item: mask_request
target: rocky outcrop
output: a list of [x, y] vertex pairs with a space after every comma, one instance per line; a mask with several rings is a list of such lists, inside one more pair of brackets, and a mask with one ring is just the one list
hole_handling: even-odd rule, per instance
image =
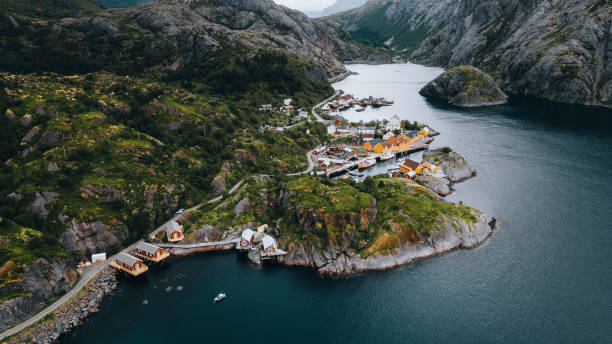
[[476, 171], [460, 154], [446, 147], [439, 149], [430, 151], [430, 150], [424, 152], [422, 157], [424, 162], [428, 162], [440, 167], [446, 177], [453, 183], [464, 181], [475, 176], [476, 175]]
[[98, 311], [98, 308], [104, 297], [112, 292], [117, 287], [117, 280], [115, 275], [109, 267], [100, 273], [97, 277], [90, 282], [89, 286], [85, 287], [80, 295], [61, 306], [51, 314], [51, 321], [41, 321], [7, 340], [9, 344], [18, 343], [31, 343], [46, 344], [55, 343], [61, 335], [67, 333], [72, 329], [81, 324], [87, 316]]
[[579, 1], [551, 0], [547, 1], [497, 0], [472, 1], [468, 0], [382, 0], [369, 2], [363, 7], [329, 17], [343, 26], [356, 38], [385, 44], [404, 54], [408, 59], [421, 63], [449, 67], [469, 64], [479, 67], [491, 75], [506, 93], [536, 97], [560, 102], [607, 106], [612, 106], [612, 4], [608, 1], [593, 0]]
[[86, 222], [81, 222], [74, 219], [66, 223], [66, 231], [60, 235], [59, 241], [62, 242], [66, 251], [77, 251], [89, 255], [96, 253], [105, 252], [109, 251], [113, 247], [120, 247], [123, 241], [127, 238], [129, 233], [127, 227], [119, 222], [115, 227], [123, 229], [112, 229], [108, 226], [100, 221], [90, 223]]
[[433, 176], [417, 175], [414, 180], [418, 183], [426, 187], [439, 195], [444, 196], [450, 195], [452, 191], [451, 186], [451, 181], [446, 178], [441, 178]]
[[193, 60], [202, 58], [208, 52], [217, 50], [222, 44], [218, 37], [252, 48], [281, 49], [293, 55], [309, 59], [324, 67], [330, 75], [340, 74], [344, 69], [338, 58], [357, 57], [363, 54], [358, 46], [347, 42], [347, 35], [341, 28], [322, 21], [314, 21], [299, 12], [276, 4], [269, 0], [218, 0], [215, 7], [199, 2], [161, 1], [125, 10], [126, 17], [133, 18], [137, 24], [175, 42], [179, 53], [176, 63], [180, 65], [188, 63]]
[[0, 330], [20, 322], [44, 306], [52, 299], [57, 296], [66, 293], [77, 282], [77, 274], [74, 268], [75, 264], [71, 260], [63, 259], [58, 259], [48, 260], [41, 258], [25, 268], [23, 278], [20, 282], [10, 284], [4, 288], [0, 289], [0, 293], [15, 291], [20, 291], [26, 293], [26, 295], [10, 299], [10, 300], [0, 303]]
[[477, 68], [472, 66], [457, 66], [446, 71], [423, 87], [419, 92], [422, 96], [447, 100], [450, 104], [461, 107], [475, 107], [497, 105], [506, 103], [508, 98], [491, 77]]
[[352, 249], [348, 249], [341, 247], [331, 247], [321, 250], [317, 245], [303, 244], [289, 244], [287, 248], [288, 254], [279, 259], [284, 264], [294, 266], [304, 266], [314, 268], [321, 274], [328, 275], [348, 275], [366, 271], [383, 270], [411, 263], [418, 259], [430, 257], [459, 248], [473, 248], [485, 241], [491, 234], [495, 227], [495, 220], [486, 214], [478, 214], [477, 221], [471, 223], [458, 219], [444, 219], [437, 230], [428, 238], [419, 240], [416, 244], [408, 242], [399, 246], [393, 252], [376, 253], [367, 257], [363, 257]]

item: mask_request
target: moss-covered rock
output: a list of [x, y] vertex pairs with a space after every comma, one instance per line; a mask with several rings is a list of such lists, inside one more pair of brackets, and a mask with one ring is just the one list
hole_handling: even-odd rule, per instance
[[507, 102], [507, 96], [489, 75], [477, 68], [472, 66], [465, 65], [451, 68], [423, 87], [419, 92], [423, 96], [428, 97], [445, 99], [451, 104], [462, 107], [475, 107], [497, 105], [503, 104]]

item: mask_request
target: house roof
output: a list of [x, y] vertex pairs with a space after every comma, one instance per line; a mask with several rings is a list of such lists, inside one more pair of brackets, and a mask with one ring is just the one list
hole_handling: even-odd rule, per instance
[[142, 242], [141, 242], [137, 244], [136, 249], [139, 250], [140, 250], [152, 255], [153, 254], [160, 248], [156, 246], [148, 243]]
[[273, 237], [272, 237], [268, 235], [264, 235], [262, 239], [262, 242], [264, 249], [267, 248], [272, 247], [276, 247], [276, 242]]
[[418, 131], [416, 130], [411, 130], [407, 131], [403, 134], [409, 137], [412, 137], [418, 133]]
[[384, 141], [380, 139], [375, 139], [370, 141], [369, 141], [372, 146], [377, 145], [375, 144], [381, 143]]
[[242, 240], [248, 240], [250, 241], [255, 233], [252, 229], [248, 228], [242, 232], [241, 237]]
[[177, 231], [182, 232], [182, 231], [178, 222], [174, 221], [170, 221], [167, 226], [166, 225], [165, 231], [169, 234], [175, 231]]
[[129, 266], [131, 266], [135, 263], [141, 260], [133, 256], [123, 252], [122, 252], [117, 255], [116, 260]]
[[404, 166], [412, 170], [416, 169], [419, 165], [418, 163], [412, 160], [408, 159], [407, 158], [403, 164], [403, 166]]
[[377, 128], [373, 127], [365, 126], [361, 126], [360, 125], [359, 130], [374, 130]]

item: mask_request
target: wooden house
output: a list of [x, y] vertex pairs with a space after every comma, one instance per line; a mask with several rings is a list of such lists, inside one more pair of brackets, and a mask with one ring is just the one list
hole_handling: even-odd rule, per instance
[[144, 265], [142, 260], [131, 255], [126, 253], [120, 252], [122, 253], [117, 254], [113, 260], [110, 265], [116, 269], [124, 271], [134, 276], [137, 276], [147, 271], [148, 267]]
[[402, 165], [400, 167], [401, 172], [406, 173], [410, 171], [415, 171], [416, 173], [416, 169], [420, 166], [420, 164], [412, 160], [408, 159], [406, 159]]
[[175, 242], [179, 241], [183, 239], [183, 231], [180, 224], [178, 222], [174, 221], [170, 221], [166, 226], [165, 230], [168, 242]]
[[170, 253], [157, 246], [145, 242], [141, 242], [136, 245], [135, 251], [136, 255], [153, 261], [158, 262], [168, 257]]
[[365, 142], [364, 144], [364, 148], [366, 151], [370, 151], [374, 152], [376, 150], [376, 146], [383, 142], [382, 140], [378, 139], [373, 139], [375, 140], [370, 140]]

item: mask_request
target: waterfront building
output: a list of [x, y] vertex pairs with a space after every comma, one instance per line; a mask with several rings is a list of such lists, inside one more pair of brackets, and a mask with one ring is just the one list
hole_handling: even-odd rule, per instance
[[243, 231], [241, 235], [240, 241], [237, 248], [240, 249], [250, 249], [251, 246], [255, 235], [255, 233], [252, 229], [248, 228], [244, 230]]
[[137, 276], [147, 271], [148, 267], [144, 265], [142, 260], [131, 255], [123, 252], [117, 254], [110, 265], [116, 269], [124, 271], [134, 276]]
[[157, 246], [145, 242], [141, 242], [137, 244], [135, 249], [136, 255], [158, 262], [168, 257], [170, 253]]
[[166, 226], [165, 230], [168, 242], [175, 242], [179, 241], [183, 239], [183, 231], [181, 225], [177, 222], [173, 220], [169, 222]]

